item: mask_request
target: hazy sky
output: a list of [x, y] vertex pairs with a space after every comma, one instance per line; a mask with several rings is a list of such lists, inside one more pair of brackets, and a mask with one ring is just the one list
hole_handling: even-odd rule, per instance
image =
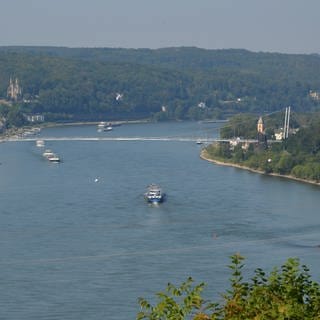
[[0, 0], [0, 45], [40, 45], [78, 47], [112, 47], [135, 48], [158, 48], [176, 46], [194, 46], [211, 49], [236, 48], [242, 48], [254, 51], [293, 53], [320, 53], [320, 0], [134, 0]]

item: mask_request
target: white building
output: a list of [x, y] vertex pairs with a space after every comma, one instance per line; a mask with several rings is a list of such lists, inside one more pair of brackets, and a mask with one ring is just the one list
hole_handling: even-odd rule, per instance
[[275, 139], [276, 140], [278, 141], [283, 140], [283, 131], [282, 130], [278, 132], [276, 132], [274, 133]]
[[44, 115], [38, 114], [34, 115], [27, 115], [26, 117], [28, 121], [33, 123], [38, 122], [44, 122]]

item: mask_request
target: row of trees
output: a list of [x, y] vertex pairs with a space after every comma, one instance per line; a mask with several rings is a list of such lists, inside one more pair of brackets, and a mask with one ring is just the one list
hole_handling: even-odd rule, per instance
[[256, 269], [254, 275], [248, 282], [244, 280], [242, 269], [244, 265], [242, 256], [237, 254], [232, 256], [230, 268], [232, 273], [230, 280], [230, 289], [222, 296], [223, 302], [208, 301], [203, 298], [202, 293], [205, 283], [194, 285], [192, 277], [180, 286], [168, 285], [166, 291], [157, 294], [158, 302], [154, 306], [144, 298], [139, 299], [141, 310], [137, 316], [137, 320], [147, 319], [152, 320], [184, 320], [188, 319], [199, 320], [244, 320], [248, 319], [265, 320], [313, 320], [320, 319], [320, 287], [318, 283], [312, 280], [307, 266], [300, 266], [298, 259], [290, 259], [279, 269], [274, 269], [269, 275], [261, 268]]
[[[158, 120], [177, 119], [198, 119], [226, 117], [230, 114], [246, 112], [262, 113], [275, 111], [290, 104], [297, 110], [317, 110], [320, 106], [320, 101], [309, 96], [310, 90], [320, 90], [320, 74], [315, 71], [320, 69], [320, 57], [311, 55], [288, 55], [257, 53], [241, 50], [206, 50], [194, 48], [171, 48], [155, 50], [107, 49], [82, 49], [35, 47], [0, 47], [0, 96], [5, 97], [10, 76], [18, 77], [23, 88], [25, 102], [20, 105], [26, 113], [45, 113], [49, 119], [66, 118], [82, 119], [117, 118], [130, 118], [153, 117]], [[119, 92], [122, 98], [117, 99]]]

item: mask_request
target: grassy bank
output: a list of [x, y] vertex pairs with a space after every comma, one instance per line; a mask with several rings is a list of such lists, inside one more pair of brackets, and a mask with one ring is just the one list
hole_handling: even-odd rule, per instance
[[279, 177], [287, 179], [289, 179], [301, 182], [320, 186], [320, 183], [312, 180], [303, 179], [295, 177], [291, 175], [283, 175], [275, 173], [265, 173], [264, 171], [251, 168], [246, 166], [231, 162], [226, 161], [225, 159], [221, 159], [221, 158], [217, 159], [213, 157], [208, 153], [206, 149], [202, 149], [200, 156], [201, 159], [211, 162], [217, 165], [233, 167], [265, 175]]

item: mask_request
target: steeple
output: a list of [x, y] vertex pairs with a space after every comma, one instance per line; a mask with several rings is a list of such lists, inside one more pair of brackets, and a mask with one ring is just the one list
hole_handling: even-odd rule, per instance
[[257, 129], [258, 133], [260, 133], [264, 134], [264, 123], [262, 118], [260, 115], [260, 117], [257, 124]]
[[9, 85], [7, 91], [7, 96], [9, 100], [17, 101], [20, 98], [22, 94], [22, 89], [19, 84], [18, 78], [17, 78], [13, 81], [14, 80], [10, 77]]
[[267, 138], [265, 134], [265, 129], [263, 120], [261, 116], [260, 117], [257, 124], [257, 136], [258, 144], [259, 148], [266, 149], [267, 149], [268, 145], [267, 144]]

